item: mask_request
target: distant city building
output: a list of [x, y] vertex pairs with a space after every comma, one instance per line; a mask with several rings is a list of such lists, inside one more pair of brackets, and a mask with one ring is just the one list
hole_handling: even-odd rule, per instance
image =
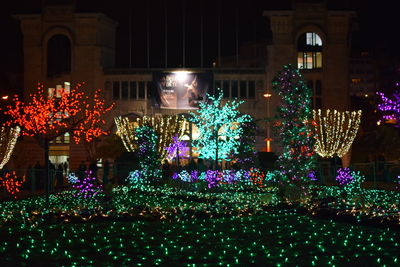
[[375, 92], [378, 88], [377, 77], [377, 71], [375, 66], [374, 61], [369, 52], [358, 52], [353, 54], [350, 59], [350, 95], [355, 96], [362, 96], [366, 97], [373, 96]]

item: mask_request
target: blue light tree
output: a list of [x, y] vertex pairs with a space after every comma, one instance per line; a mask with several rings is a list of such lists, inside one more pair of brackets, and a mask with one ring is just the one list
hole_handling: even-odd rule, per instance
[[215, 160], [216, 169], [218, 169], [218, 161], [225, 160], [230, 161], [233, 155], [238, 154], [239, 139], [243, 132], [242, 123], [251, 121], [251, 117], [246, 114], [241, 114], [238, 110], [239, 105], [244, 102], [235, 100], [231, 101], [227, 101], [223, 106], [222, 102], [223, 93], [219, 91], [216, 97], [207, 94], [208, 101], [203, 101], [199, 103], [199, 110], [195, 113], [191, 112], [192, 117], [190, 119], [199, 129], [200, 134], [197, 140], [194, 140], [194, 145], [199, 153], [201, 158]]

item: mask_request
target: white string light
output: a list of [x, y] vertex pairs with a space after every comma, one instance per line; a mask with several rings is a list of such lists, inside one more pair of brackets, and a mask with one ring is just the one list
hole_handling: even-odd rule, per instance
[[315, 146], [315, 150], [320, 156], [329, 158], [334, 156], [335, 154], [339, 157], [344, 156], [349, 150], [354, 140], [360, 125], [362, 112], [361, 110], [350, 112], [351, 111], [340, 112], [336, 110], [327, 110], [323, 112], [319, 109], [317, 110], [313, 110], [313, 117], [316, 124], [316, 137], [317, 141]]
[[159, 153], [161, 160], [165, 160], [167, 156], [167, 152], [164, 147], [168, 147], [172, 143], [172, 139], [174, 135], [178, 135], [180, 138], [184, 133], [185, 127], [183, 127], [184, 123], [184, 118], [178, 115], [173, 116], [153, 117], [146, 116], [138, 118], [134, 122], [130, 122], [127, 117], [118, 117], [114, 118], [117, 128], [117, 134], [120, 136], [123, 143], [128, 152], [133, 152], [136, 150], [135, 133], [135, 128], [137, 127], [146, 125], [154, 129], [158, 136], [157, 152]]
[[0, 128], [0, 169], [2, 169], [8, 162], [10, 158], [15, 147], [16, 142], [20, 132], [20, 128], [18, 126], [14, 128], [4, 127], [4, 126]]

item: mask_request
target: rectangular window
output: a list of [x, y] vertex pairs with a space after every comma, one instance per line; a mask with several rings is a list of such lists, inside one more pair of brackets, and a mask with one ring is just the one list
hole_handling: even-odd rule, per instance
[[320, 52], [316, 52], [316, 59], [315, 64], [316, 62], [315, 67], [316, 68], [322, 68], [322, 53]]
[[238, 96], [238, 81], [234, 80], [235, 81], [231, 81], [231, 98], [237, 98]]
[[314, 84], [313, 80], [307, 80], [307, 86], [313, 93], [314, 91]]
[[130, 99], [132, 100], [136, 100], [137, 98], [137, 85], [136, 81], [131, 81], [130, 84]]
[[322, 68], [322, 53], [320, 52], [298, 52], [298, 61], [297, 59], [299, 69], [311, 69]]
[[126, 81], [122, 81], [121, 84], [121, 96], [122, 100], [127, 100], [128, 98], [128, 82]]
[[254, 99], [255, 97], [255, 81], [253, 80], [249, 81], [248, 82], [248, 98], [250, 99]]
[[68, 143], [66, 144], [70, 143], [70, 137], [69, 133], [65, 133], [64, 136], [64, 143]]
[[218, 91], [218, 90], [222, 89], [222, 85], [221, 80], [215, 80], [214, 85], [214, 91]]
[[120, 85], [119, 81], [114, 81], [113, 84], [113, 99], [115, 100], [119, 100], [120, 98]]
[[223, 98], [228, 99], [230, 98], [230, 84], [229, 80], [224, 80], [223, 83]]
[[315, 109], [322, 109], [322, 98], [320, 97], [316, 97]]
[[240, 81], [240, 98], [245, 99], [247, 98], [247, 81]]
[[298, 61], [297, 59], [298, 63], [298, 69], [304, 69], [304, 63], [303, 56], [303, 52], [298, 52]]
[[151, 97], [152, 87], [152, 83], [151, 81], [147, 81], [146, 83], [146, 87], [147, 97], [149, 100]]
[[315, 96], [321, 96], [322, 94], [322, 81], [320, 80], [316, 80], [315, 89]]
[[142, 82], [142, 81], [138, 83], [139, 87], [138, 89], [138, 93], [139, 99], [144, 99], [145, 97], [145, 82]]

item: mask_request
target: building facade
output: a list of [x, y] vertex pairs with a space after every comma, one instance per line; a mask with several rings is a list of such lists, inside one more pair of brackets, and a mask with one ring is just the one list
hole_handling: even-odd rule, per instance
[[[24, 61], [24, 78], [25, 98], [29, 98], [29, 93], [41, 82], [51, 89], [59, 85], [72, 85], [84, 81], [87, 93], [93, 93], [95, 89], [102, 88], [107, 102], [116, 102], [116, 107], [107, 119], [108, 128], [113, 129], [113, 116], [134, 114], [138, 116], [148, 115], [153, 116], [168, 114], [187, 113], [189, 110], [174, 108], [166, 109], [154, 102], [155, 80], [155, 73], [168, 72], [211, 73], [212, 82], [208, 88], [213, 91], [221, 89], [225, 100], [237, 98], [245, 102], [240, 108], [242, 112], [252, 115], [258, 122], [260, 129], [257, 133], [257, 150], [261, 151], [266, 150], [265, 140], [272, 138], [272, 151], [279, 151], [269, 125], [264, 122], [265, 117], [272, 117], [280, 99], [271, 90], [271, 82], [276, 73], [286, 64], [295, 64], [302, 70], [308, 85], [313, 89], [313, 108], [346, 110], [349, 106], [349, 87], [350, 23], [355, 14], [349, 11], [328, 11], [324, 4], [295, 2], [292, 10], [281, 11], [264, 11], [263, 15], [269, 19], [272, 35], [272, 42], [262, 44], [265, 50], [265, 67], [254, 67], [251, 59], [244, 66], [228, 67], [216, 66], [212, 68], [178, 69], [115, 69], [115, 36], [117, 24], [102, 13], [76, 13], [71, 5], [46, 5], [41, 14], [15, 16], [20, 22], [23, 35]], [[76, 169], [81, 161], [86, 159], [85, 151], [82, 146], [73, 144], [68, 135], [53, 141], [50, 148], [50, 155], [56, 163], [69, 159], [71, 169]], [[17, 153], [26, 149], [32, 151], [19, 167], [33, 165], [37, 161], [41, 161], [43, 152], [33, 139], [25, 138], [24, 145], [17, 148]], [[255, 45], [259, 51], [261, 45]], [[18, 162], [17, 156], [13, 159]]]

